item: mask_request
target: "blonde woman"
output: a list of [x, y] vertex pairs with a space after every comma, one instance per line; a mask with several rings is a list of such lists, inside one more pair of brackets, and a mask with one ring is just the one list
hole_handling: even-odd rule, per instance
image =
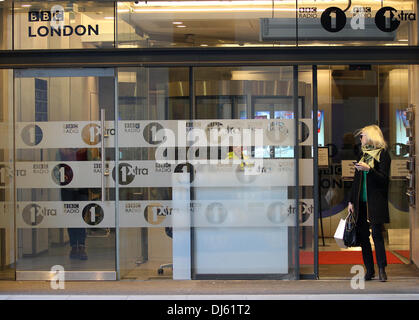
[[355, 166], [355, 175], [348, 205], [348, 212], [354, 212], [357, 222], [357, 227], [362, 253], [364, 264], [366, 269], [365, 280], [372, 280], [375, 275], [373, 255], [369, 237], [371, 227], [379, 273], [379, 280], [384, 282], [388, 279], [385, 270], [387, 264], [383, 233], [384, 229], [384, 223], [389, 223], [388, 195], [389, 175], [391, 161], [383, 135], [379, 127], [375, 125], [371, 125], [363, 128], [356, 134], [361, 137], [362, 154]]

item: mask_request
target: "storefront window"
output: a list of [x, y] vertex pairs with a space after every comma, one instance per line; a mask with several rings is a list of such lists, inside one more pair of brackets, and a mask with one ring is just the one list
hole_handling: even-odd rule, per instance
[[369, 45], [378, 46], [397, 45], [404, 46], [417, 44], [417, 1], [352, 1], [317, 2], [309, 0], [298, 1], [207, 1], [127, 2], [118, 2], [118, 48], [139, 47], [205, 47], [302, 46]]
[[172, 1], [96, 2], [15, 2], [13, 33], [15, 49], [55, 49], [88, 48], [154, 48], [217, 47], [221, 48], [242, 47], [330, 46], [403, 46], [416, 45], [418, 37], [417, 26], [417, 2], [412, 0], [402, 1], [325, 1], [321, 2], [309, 0], [289, 1], [253, 1], [247, 0], [215, 1]]

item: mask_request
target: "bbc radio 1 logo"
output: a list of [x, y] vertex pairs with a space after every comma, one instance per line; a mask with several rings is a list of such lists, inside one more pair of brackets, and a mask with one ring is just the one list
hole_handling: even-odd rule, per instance
[[41, 128], [38, 125], [34, 124], [29, 124], [24, 127], [21, 132], [21, 138], [24, 143], [28, 146], [35, 146], [39, 144], [43, 139], [43, 132]]
[[62, 163], [60, 163], [55, 166], [52, 171], [51, 174], [53, 180], [57, 185], [64, 186], [70, 184], [73, 179], [74, 174], [72, 169], [69, 165]]
[[89, 225], [94, 226], [99, 224], [103, 221], [104, 217], [104, 211], [102, 207], [98, 204], [94, 203], [92, 203], [85, 206], [82, 211], [82, 217], [85, 223]]
[[[393, 32], [398, 29], [402, 21], [416, 21], [416, 14], [411, 12], [406, 12], [402, 10], [400, 13], [393, 7], [383, 7], [377, 11], [374, 20], [378, 29], [384, 32]], [[324, 29], [330, 32], [335, 33], [344, 29], [347, 23], [347, 18], [345, 13], [342, 9], [335, 7], [329, 7], [321, 14], [321, 23]], [[360, 29], [365, 29], [364, 17], [370, 17], [370, 13], [366, 12], [363, 8], [352, 11], [354, 11], [353, 17], [351, 18], [350, 25], [353, 30]]]

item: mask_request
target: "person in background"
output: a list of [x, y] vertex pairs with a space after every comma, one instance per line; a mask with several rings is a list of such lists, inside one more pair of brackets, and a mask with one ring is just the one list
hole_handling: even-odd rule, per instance
[[379, 280], [384, 282], [388, 279], [385, 270], [387, 263], [384, 240], [384, 224], [390, 222], [389, 216], [388, 197], [389, 176], [391, 161], [387, 148], [387, 144], [379, 127], [375, 125], [371, 125], [363, 128], [357, 133], [361, 139], [361, 146], [362, 152], [361, 157], [355, 165], [355, 175], [349, 199], [348, 207], [348, 211], [354, 214], [356, 221], [357, 232], [360, 242], [364, 264], [366, 269], [365, 280], [372, 280], [375, 276], [374, 263], [372, 250], [369, 238], [371, 227], [379, 273]]
[[[67, 228], [68, 233], [69, 237], [71, 250], [69, 254], [70, 259], [74, 259], [87, 260], [88, 258], [86, 247], [86, 236], [87, 236], [85, 228]], [[74, 149], [76, 148], [63, 148], [59, 150], [59, 159], [62, 161], [68, 161], [70, 165], [71, 161], [85, 161], [90, 160], [91, 156], [91, 150], [84, 148]], [[88, 201], [90, 197], [90, 193], [88, 189], [84, 188], [67, 188], [63, 187], [60, 191], [61, 191], [61, 201]]]

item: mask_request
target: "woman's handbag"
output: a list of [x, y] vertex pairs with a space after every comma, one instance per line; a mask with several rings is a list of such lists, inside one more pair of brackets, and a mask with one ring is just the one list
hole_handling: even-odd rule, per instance
[[354, 217], [354, 213], [349, 213], [346, 219], [345, 220], [345, 226], [343, 236], [343, 241], [345, 246], [348, 247], [356, 247], [360, 246], [359, 241], [359, 237], [357, 234], [356, 221]]

